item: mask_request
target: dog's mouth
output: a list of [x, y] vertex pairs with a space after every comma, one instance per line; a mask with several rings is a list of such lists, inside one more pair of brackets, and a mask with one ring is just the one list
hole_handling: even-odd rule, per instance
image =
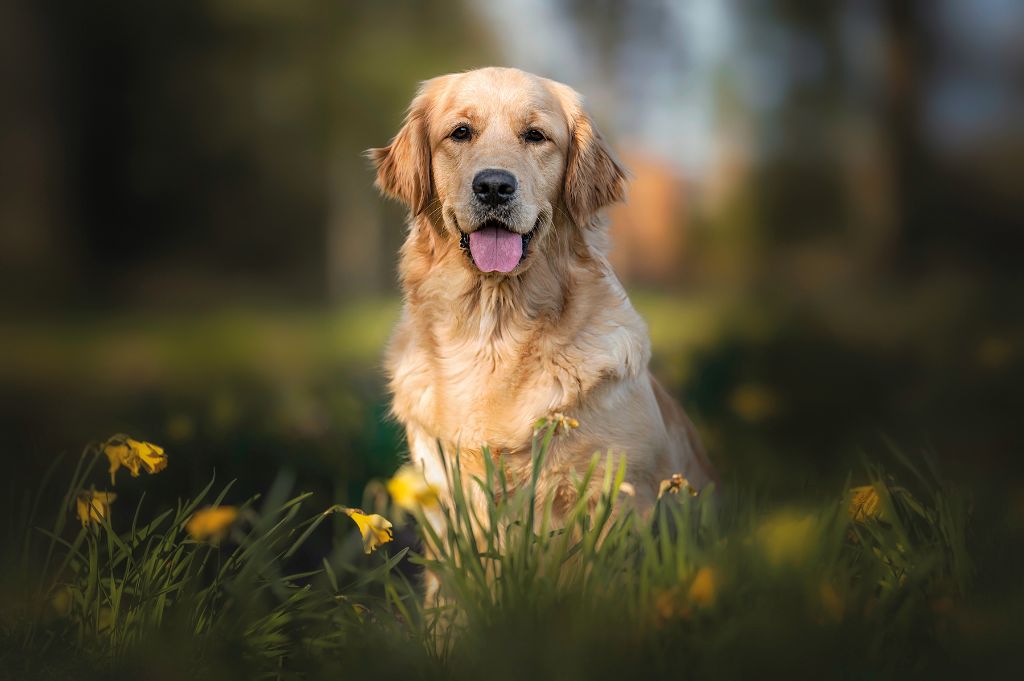
[[539, 219], [532, 230], [524, 235], [511, 231], [505, 224], [495, 220], [487, 220], [477, 229], [470, 233], [460, 232], [460, 246], [467, 251], [477, 268], [483, 272], [493, 272], [510, 273], [527, 258], [529, 244], [538, 231]]

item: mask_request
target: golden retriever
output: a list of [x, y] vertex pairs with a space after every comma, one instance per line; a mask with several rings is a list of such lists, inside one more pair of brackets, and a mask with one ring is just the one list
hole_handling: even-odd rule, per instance
[[714, 476], [690, 420], [648, 372], [650, 346], [647, 330], [606, 260], [607, 231], [598, 214], [600, 209], [623, 198], [626, 177], [571, 87], [512, 68], [486, 68], [432, 79], [421, 84], [402, 127], [388, 146], [367, 151], [377, 169], [376, 186], [385, 194], [404, 202], [410, 209], [408, 234], [399, 259], [404, 308], [386, 355], [395, 416], [405, 427], [412, 459], [441, 490], [451, 490], [437, 447], [459, 454], [466, 478], [483, 473], [482, 448], [503, 456], [511, 486], [528, 481], [533, 427], [537, 420], [557, 411], [577, 419], [580, 427], [555, 439], [539, 477], [538, 497], [553, 496], [555, 517], [577, 502], [576, 483], [598, 451], [625, 454], [636, 507], [642, 511], [653, 506], [660, 481], [680, 472], [698, 489]]

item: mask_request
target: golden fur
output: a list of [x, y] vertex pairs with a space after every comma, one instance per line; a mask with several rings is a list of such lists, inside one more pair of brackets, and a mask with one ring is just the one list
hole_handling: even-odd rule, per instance
[[[410, 206], [409, 233], [401, 252], [400, 276], [405, 306], [386, 355], [395, 416], [406, 428], [411, 457], [443, 491], [449, 488], [438, 454], [438, 442], [449, 454], [457, 449], [467, 474], [481, 474], [483, 446], [503, 455], [513, 484], [525, 482], [529, 477], [532, 427], [537, 419], [558, 411], [578, 419], [580, 428], [557, 438], [540, 476], [539, 495], [556, 494], [556, 514], [575, 500], [574, 481], [585, 471], [595, 453], [612, 451], [628, 457], [627, 479], [637, 491], [633, 501], [641, 511], [653, 505], [660, 481], [680, 471], [698, 488], [713, 476], [691, 422], [648, 372], [650, 346], [646, 328], [608, 264], [606, 228], [597, 217], [600, 209], [623, 198], [626, 177], [570, 87], [514, 69], [489, 68], [435, 78], [421, 85], [402, 128], [388, 146], [367, 152], [376, 165], [378, 189]], [[521, 234], [537, 229], [524, 260], [511, 273], [481, 273], [460, 246], [460, 231], [471, 231], [479, 215], [470, 187], [475, 173], [484, 168], [504, 168], [518, 177], [520, 194], [506, 216], [511, 231]], [[462, 124], [473, 131], [470, 141], [457, 141], [449, 135]], [[541, 130], [543, 143], [524, 142], [524, 130]]]

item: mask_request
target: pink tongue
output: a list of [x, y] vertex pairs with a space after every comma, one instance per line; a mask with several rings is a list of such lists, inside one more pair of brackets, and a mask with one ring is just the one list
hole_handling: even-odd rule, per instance
[[488, 226], [471, 233], [469, 237], [471, 254], [475, 263], [480, 270], [484, 272], [498, 271], [503, 272], [509, 272], [517, 266], [522, 256], [522, 236], [497, 226]]

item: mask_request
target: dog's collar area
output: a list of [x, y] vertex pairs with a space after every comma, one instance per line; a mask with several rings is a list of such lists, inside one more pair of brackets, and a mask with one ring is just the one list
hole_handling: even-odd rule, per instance
[[[527, 233], [521, 235], [522, 241], [522, 254], [517, 265], [521, 264], [527, 258], [529, 245], [537, 233], [540, 225], [540, 217], [533, 228]], [[470, 250], [470, 234], [459, 229], [460, 237], [460, 247], [472, 261], [472, 256]], [[512, 232], [502, 223], [495, 221], [486, 221], [481, 227], [490, 225], [494, 225]]]

